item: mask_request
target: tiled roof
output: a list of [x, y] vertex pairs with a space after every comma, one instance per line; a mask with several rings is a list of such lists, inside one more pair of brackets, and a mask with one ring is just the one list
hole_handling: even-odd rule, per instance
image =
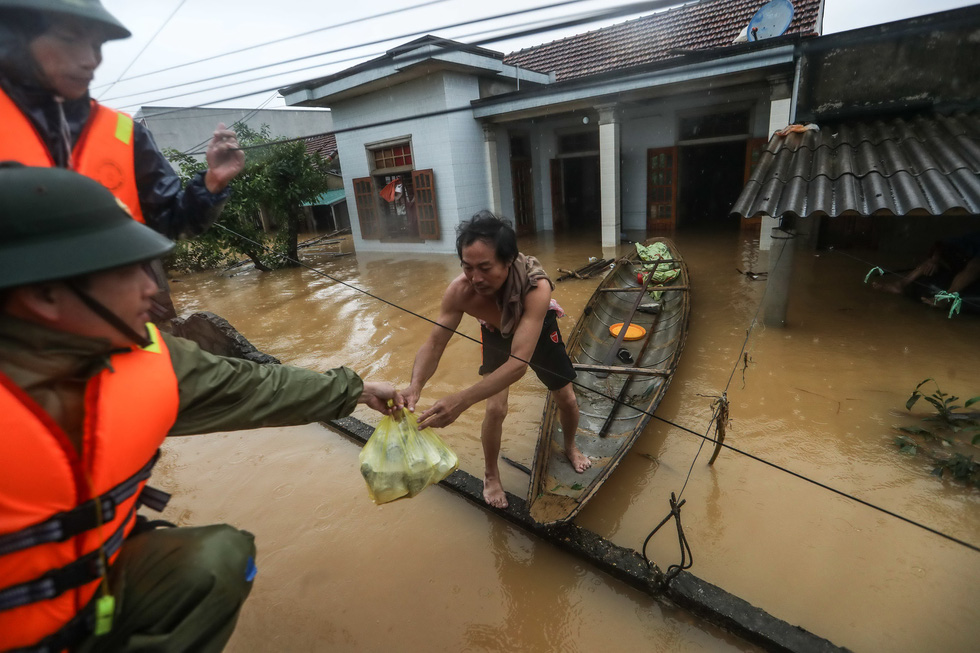
[[732, 213], [746, 218], [764, 214], [772, 216], [909, 215], [980, 214], [980, 110], [952, 115], [924, 114], [913, 117], [822, 125], [820, 130], [772, 137], [755, 170], [732, 209]]
[[[755, 13], [768, 0], [703, 0], [619, 24], [511, 53], [504, 58], [505, 63], [544, 73], [554, 72], [558, 81], [659, 62], [680, 55], [680, 51], [708, 51], [730, 46]], [[794, 16], [786, 34], [815, 35], [823, 0], [793, 0]]]
[[337, 144], [335, 134], [319, 134], [305, 138], [306, 144], [306, 154], [319, 153], [324, 159], [331, 160], [336, 157], [337, 149]]

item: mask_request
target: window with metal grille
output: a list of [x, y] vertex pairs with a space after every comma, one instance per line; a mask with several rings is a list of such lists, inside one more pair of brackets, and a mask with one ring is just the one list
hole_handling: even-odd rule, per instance
[[410, 142], [382, 148], [372, 151], [374, 158], [374, 169], [378, 170], [404, 167], [413, 165], [413, 160]]

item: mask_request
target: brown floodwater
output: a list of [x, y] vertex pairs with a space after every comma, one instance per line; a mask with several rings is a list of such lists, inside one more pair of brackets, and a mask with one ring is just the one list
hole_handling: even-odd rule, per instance
[[[870, 266], [841, 253], [797, 251], [787, 328], [755, 327], [745, 341], [766, 285], [736, 271], [765, 271], [768, 256], [751, 236], [681, 232], [673, 238], [690, 267], [693, 306], [688, 341], [669, 391], [649, 426], [576, 523], [620, 545], [639, 550], [651, 529], [667, 514], [670, 493], [684, 493], [683, 524], [695, 558], [691, 572], [782, 619], [856, 651], [970, 651], [980, 638], [980, 553], [727, 449], [709, 468], [710, 445], [672, 423], [702, 434], [708, 430], [714, 398], [727, 389], [732, 414], [726, 444], [972, 544], [980, 544], [980, 492], [932, 475], [927, 459], [899, 454], [894, 426], [920, 424], [923, 401], [911, 416], [903, 406], [913, 388], [928, 376], [961, 398], [980, 395], [979, 318], [946, 314], [898, 297], [874, 293], [862, 282]], [[175, 494], [166, 515], [184, 525], [229, 522], [257, 534], [259, 574], [229, 649], [233, 651], [690, 651], [755, 650], [751, 645], [633, 590], [438, 486], [412, 499], [376, 507], [369, 498], [358, 465], [359, 446], [323, 426], [311, 425], [171, 439], [155, 481]], [[181, 314], [206, 309], [223, 316], [259, 348], [289, 363], [321, 370], [345, 364], [367, 378], [407, 385], [415, 352], [432, 327], [425, 320], [361, 293], [360, 289], [434, 320], [443, 290], [460, 269], [454, 255], [364, 254], [334, 258], [332, 246], [302, 250], [304, 260], [338, 281], [305, 269], [192, 275], [171, 284]], [[511, 389], [502, 455], [530, 464], [546, 390], [531, 373]], [[542, 235], [521, 239], [521, 251], [537, 256], [549, 272], [580, 267], [592, 256], [610, 257], [593, 236]], [[419, 406], [478, 381], [480, 345], [456, 335]], [[482, 476], [481, 403], [441, 432], [467, 471]], [[597, 284], [599, 279], [560, 282], [554, 295], [569, 314], [559, 323], [566, 335]], [[663, 568], [680, 560], [676, 534], [669, 526], [650, 542], [646, 553]], [[524, 496], [529, 478], [514, 466], [501, 465], [505, 489]], [[465, 318], [460, 332], [478, 338], [476, 320]], [[354, 416], [375, 425], [378, 415], [360, 406]]]

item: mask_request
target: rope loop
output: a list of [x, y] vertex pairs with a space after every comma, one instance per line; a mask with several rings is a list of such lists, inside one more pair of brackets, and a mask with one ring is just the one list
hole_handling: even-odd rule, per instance
[[670, 510], [668, 514], [650, 533], [644, 542], [642, 549], [642, 554], [648, 565], [653, 565], [646, 553], [646, 549], [649, 542], [653, 537], [671, 518], [675, 520], [681, 554], [681, 560], [679, 564], [670, 565], [659, 579], [660, 586], [665, 588], [680, 572], [693, 567], [693, 554], [682, 527], [680, 509], [686, 502], [686, 498], [678, 501], [675, 494], [671, 492], [670, 503]]

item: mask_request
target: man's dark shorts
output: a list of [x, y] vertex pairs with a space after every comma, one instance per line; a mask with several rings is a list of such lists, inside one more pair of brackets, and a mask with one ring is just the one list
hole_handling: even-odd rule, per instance
[[[557, 313], [549, 309], [544, 320], [541, 334], [530, 361], [531, 367], [539, 378], [550, 391], [558, 390], [573, 380], [576, 376], [572, 363], [566, 351], [557, 322]], [[485, 375], [497, 370], [509, 357], [512, 338], [505, 338], [496, 329], [481, 325], [481, 337], [483, 345], [483, 360], [478, 374]]]

